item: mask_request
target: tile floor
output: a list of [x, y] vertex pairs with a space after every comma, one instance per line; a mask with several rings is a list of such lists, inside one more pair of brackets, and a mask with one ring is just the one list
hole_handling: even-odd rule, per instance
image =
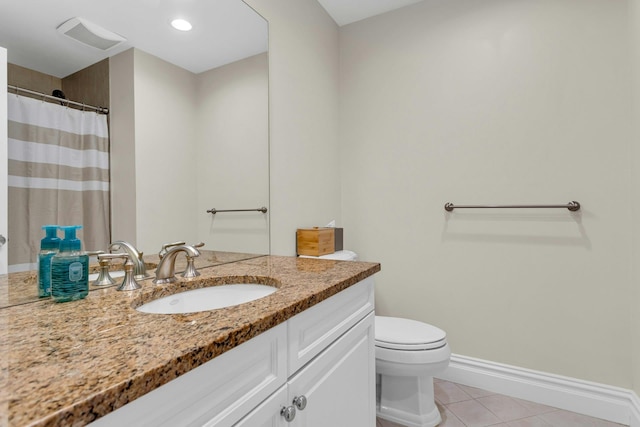
[[[442, 417], [441, 427], [483, 427], [488, 426], [511, 427], [621, 427], [622, 425], [606, 421], [511, 397], [490, 392], [483, 390], [437, 379], [434, 379], [434, 386], [436, 402]], [[397, 424], [378, 418], [377, 427], [404, 427]]]

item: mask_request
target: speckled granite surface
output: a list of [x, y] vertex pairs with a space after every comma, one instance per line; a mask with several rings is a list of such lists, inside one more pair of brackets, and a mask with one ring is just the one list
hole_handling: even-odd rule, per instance
[[[37, 271], [26, 271], [28, 272], [13, 273], [6, 275], [0, 275], [0, 308], [33, 302], [39, 300], [37, 286]], [[256, 254], [200, 250], [201, 256], [195, 259], [195, 265], [197, 269], [264, 256]], [[147, 266], [148, 273], [153, 276], [157, 265], [160, 259], [157, 254], [143, 256]], [[182, 272], [186, 266], [186, 258], [180, 254], [176, 259], [176, 272]], [[111, 264], [110, 271], [122, 270], [123, 261], [116, 261]], [[91, 273], [97, 273], [100, 267], [96, 263], [91, 265]], [[90, 286], [90, 290], [98, 289]]]
[[[83, 425], [112, 411], [261, 333], [380, 270], [380, 265], [375, 263], [304, 259], [291, 257], [264, 256], [256, 258], [205, 268], [197, 279], [158, 287], [148, 280], [143, 282], [143, 289], [130, 292], [118, 292], [113, 288], [95, 290], [84, 300], [59, 304], [46, 300], [0, 309], [0, 425], [14, 426], [33, 425], [44, 426]], [[232, 282], [258, 282], [279, 287], [278, 291], [264, 298], [234, 307], [185, 315], [156, 315], [137, 312], [134, 308], [157, 297], [193, 288]]]

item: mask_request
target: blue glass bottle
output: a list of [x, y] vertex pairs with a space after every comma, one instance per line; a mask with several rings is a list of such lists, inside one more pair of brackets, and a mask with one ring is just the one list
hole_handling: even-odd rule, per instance
[[51, 264], [51, 293], [52, 299], [56, 302], [66, 302], [85, 298], [88, 294], [88, 274], [89, 258], [87, 254], [82, 251], [81, 242], [76, 236], [76, 230], [82, 228], [82, 226], [64, 226], [59, 228], [64, 230], [65, 237], [60, 243], [60, 251], [52, 257]]
[[41, 228], [46, 231], [46, 236], [41, 241], [41, 247], [38, 256], [38, 294], [40, 298], [51, 296], [51, 259], [59, 250], [60, 240], [57, 236], [58, 225], [46, 225]]

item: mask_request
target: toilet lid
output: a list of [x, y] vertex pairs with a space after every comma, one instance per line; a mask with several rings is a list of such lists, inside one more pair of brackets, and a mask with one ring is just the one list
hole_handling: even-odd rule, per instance
[[442, 330], [434, 326], [421, 322], [409, 319], [380, 316], [375, 316], [375, 338], [376, 346], [392, 349], [403, 350], [423, 350], [434, 349], [442, 347], [446, 344], [446, 333]]

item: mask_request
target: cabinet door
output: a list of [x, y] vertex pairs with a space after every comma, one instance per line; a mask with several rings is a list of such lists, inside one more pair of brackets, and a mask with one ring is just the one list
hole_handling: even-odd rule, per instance
[[290, 426], [319, 427], [335, 426], [364, 427], [375, 426], [375, 365], [374, 342], [374, 313], [370, 313], [294, 376], [289, 380], [289, 405], [296, 397], [305, 396], [307, 405], [303, 410], [298, 409]]
[[287, 393], [287, 385], [285, 384], [271, 396], [237, 423], [233, 427], [284, 427], [288, 424], [281, 415], [280, 412], [285, 404], [288, 400]]

